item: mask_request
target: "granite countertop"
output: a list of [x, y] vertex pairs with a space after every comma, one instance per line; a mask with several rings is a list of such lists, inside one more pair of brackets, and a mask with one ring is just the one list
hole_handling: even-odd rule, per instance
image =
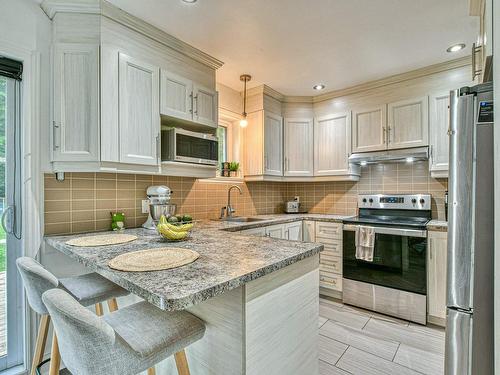
[[[170, 311], [181, 310], [238, 287], [246, 283], [306, 258], [318, 254], [324, 247], [318, 244], [245, 235], [235, 231], [286, 222], [296, 221], [305, 218], [341, 222], [341, 217], [334, 215], [322, 215], [320, 219], [312, 215], [270, 215], [260, 222], [244, 223], [213, 221], [197, 222], [189, 240], [180, 242], [165, 242], [156, 232], [140, 228], [128, 229], [122, 233], [139, 236], [136, 241], [119, 245], [96, 247], [77, 247], [65, 244], [70, 239], [96, 233], [61, 236], [45, 236], [46, 243], [81, 263], [91, 270], [99, 273], [128, 290], [162, 309]], [[194, 250], [200, 254], [200, 258], [188, 265], [170, 270], [147, 272], [123, 272], [108, 268], [108, 262], [115, 257], [126, 252], [169, 246], [186, 248]]]
[[439, 220], [430, 220], [427, 225], [427, 229], [431, 231], [444, 231], [446, 232], [448, 228], [448, 223], [447, 221]]

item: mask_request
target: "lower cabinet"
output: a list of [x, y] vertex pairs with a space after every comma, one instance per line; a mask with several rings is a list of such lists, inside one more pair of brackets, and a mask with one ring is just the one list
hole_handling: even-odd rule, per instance
[[303, 236], [303, 241], [306, 242], [315, 242], [316, 237], [315, 234], [315, 222], [310, 220], [304, 220], [303, 223], [303, 230], [302, 228]]
[[428, 231], [428, 249], [427, 256], [428, 274], [427, 287], [428, 321], [432, 323], [444, 326], [446, 319], [446, 290], [447, 244], [447, 232]]
[[327, 292], [332, 292], [337, 293], [342, 292], [342, 231], [343, 223], [316, 222], [315, 229], [315, 241], [324, 245], [324, 249], [320, 254], [320, 288], [322, 288], [321, 292], [325, 294], [330, 294]]
[[277, 224], [279, 225], [274, 225], [266, 227], [265, 230], [265, 235], [268, 237], [282, 239], [284, 238], [284, 233], [285, 233], [283, 224]]
[[284, 237], [282, 238], [295, 241], [302, 241], [303, 239], [303, 226], [301, 221], [297, 222], [296, 222], [284, 224]]

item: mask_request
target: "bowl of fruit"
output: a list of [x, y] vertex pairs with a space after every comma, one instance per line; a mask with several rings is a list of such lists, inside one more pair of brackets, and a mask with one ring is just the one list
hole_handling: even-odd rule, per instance
[[162, 215], [159, 220], [157, 227], [158, 233], [165, 239], [171, 241], [181, 241], [186, 239], [194, 225], [191, 215], [184, 215], [170, 216], [167, 220], [166, 216]]

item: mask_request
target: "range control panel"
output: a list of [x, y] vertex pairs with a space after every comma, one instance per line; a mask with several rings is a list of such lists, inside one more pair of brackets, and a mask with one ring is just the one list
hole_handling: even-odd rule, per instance
[[358, 207], [361, 208], [386, 209], [397, 209], [420, 210], [431, 210], [431, 194], [390, 194], [392, 195], [384, 194], [360, 194], [358, 197]]

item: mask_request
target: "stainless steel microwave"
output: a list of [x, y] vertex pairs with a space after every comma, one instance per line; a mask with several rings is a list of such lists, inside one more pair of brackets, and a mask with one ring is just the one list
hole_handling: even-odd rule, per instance
[[216, 136], [210, 134], [194, 132], [179, 128], [170, 128], [161, 131], [161, 160], [210, 165], [218, 165], [218, 140]]

